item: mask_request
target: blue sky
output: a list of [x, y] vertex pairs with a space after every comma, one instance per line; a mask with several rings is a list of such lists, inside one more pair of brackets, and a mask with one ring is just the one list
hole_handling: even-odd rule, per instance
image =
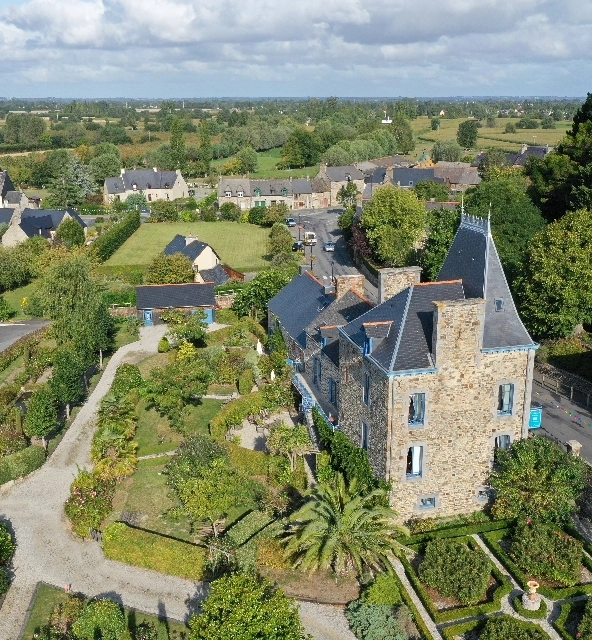
[[583, 96], [592, 86], [592, 3], [573, 0], [387, 0], [373, 3], [355, 0], [0, 0], [0, 95], [26, 97], [154, 97], [263, 96], [377, 96], [540, 95]]

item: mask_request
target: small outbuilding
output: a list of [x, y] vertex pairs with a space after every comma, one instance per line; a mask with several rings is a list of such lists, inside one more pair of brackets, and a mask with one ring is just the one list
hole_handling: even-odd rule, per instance
[[137, 307], [138, 319], [143, 322], [145, 326], [151, 326], [162, 323], [161, 314], [172, 309], [178, 310], [188, 315], [202, 309], [206, 314], [206, 324], [214, 323], [215, 287], [213, 283], [189, 283], [187, 284], [146, 285], [136, 287], [137, 297]]

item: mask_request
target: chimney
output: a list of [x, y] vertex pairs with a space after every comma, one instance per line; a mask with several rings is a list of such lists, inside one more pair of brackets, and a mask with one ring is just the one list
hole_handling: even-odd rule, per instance
[[356, 275], [340, 275], [335, 277], [335, 290], [336, 300], [344, 296], [350, 289], [360, 296], [365, 298], [365, 278], [361, 273]]
[[421, 267], [413, 266], [412, 267], [390, 268], [379, 269], [378, 284], [378, 300], [380, 304], [391, 298], [410, 286], [420, 282], [421, 271]]
[[121, 168], [120, 173], [120, 177], [124, 178], [123, 177], [125, 173], [125, 169], [123, 168]]
[[153, 171], [156, 173], [158, 171], [156, 167], [153, 167]]
[[446, 301], [434, 301], [435, 312], [433, 325], [432, 346], [431, 350], [435, 366], [439, 369], [451, 368], [457, 371], [462, 371], [467, 367], [475, 366], [479, 363], [483, 341], [483, 334], [485, 310], [485, 300], [480, 298]]
[[193, 242], [198, 240], [197, 236], [189, 235], [190, 236], [185, 236], [185, 240], [186, 246], [187, 246]]

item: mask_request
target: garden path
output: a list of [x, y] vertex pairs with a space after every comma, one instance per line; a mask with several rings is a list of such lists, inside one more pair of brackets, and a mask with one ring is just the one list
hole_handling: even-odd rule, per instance
[[[117, 367], [124, 362], [136, 362], [157, 352], [158, 342], [167, 330], [165, 325], [141, 328], [141, 340], [121, 347], [110, 359], [99, 382], [79, 412], [53, 454], [43, 467], [21, 480], [0, 486], [0, 519], [9, 522], [17, 541], [17, 548], [13, 561], [14, 580], [0, 610], [0, 640], [17, 640], [31, 604], [37, 582], [42, 581], [59, 587], [70, 584], [72, 589], [88, 596], [104, 596], [141, 611], [185, 622], [196, 609], [207, 591], [204, 584], [165, 575], [105, 559], [98, 543], [76, 539], [71, 533], [62, 508], [68, 497], [71, 483], [80, 468], [90, 468], [90, 446], [95, 424], [96, 414], [103, 396], [109, 391]], [[348, 628], [342, 611], [308, 603], [301, 603], [301, 615], [304, 626], [315, 640], [355, 640]]]

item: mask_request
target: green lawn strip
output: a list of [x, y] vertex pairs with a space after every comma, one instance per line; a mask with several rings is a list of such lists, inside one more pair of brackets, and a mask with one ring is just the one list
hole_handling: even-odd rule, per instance
[[[485, 626], [488, 620], [475, 620], [459, 624], [443, 627], [440, 630], [444, 640], [456, 640], [457, 636], [474, 638], [474, 634], [480, 632]], [[526, 630], [535, 630], [542, 634], [545, 638], [550, 638], [548, 634], [539, 626], [533, 623], [521, 621], [521, 620], [514, 619], [519, 626]], [[511, 640], [509, 637], [507, 640]]]
[[247, 272], [261, 270], [270, 264], [264, 257], [267, 253], [267, 242], [269, 230], [255, 225], [219, 221], [221, 222], [170, 223], [144, 224], [104, 263], [108, 266], [148, 265], [157, 254], [163, 251], [176, 234], [197, 236], [201, 241], [209, 243], [219, 255], [224, 263], [239, 271]]
[[[525, 590], [528, 590], [527, 583], [532, 577], [526, 575], [502, 548], [500, 542], [509, 535], [509, 530], [502, 530], [491, 532], [483, 533], [482, 537], [488, 547], [498, 559], [509, 571], [518, 584]], [[581, 595], [592, 594], [592, 583], [588, 584], [576, 585], [572, 587], [552, 588], [543, 585], [538, 588], [538, 592], [545, 596], [555, 600], [565, 599]], [[592, 571], [592, 560], [587, 554], [583, 554], [582, 563], [588, 570]]]
[[512, 601], [512, 605], [516, 612], [524, 617], [534, 619], [545, 619], [548, 614], [548, 609], [547, 605], [545, 601], [541, 599], [540, 606], [538, 610], [529, 610], [524, 607], [522, 603], [522, 596], [516, 596]]
[[[434, 604], [421, 580], [405, 555], [401, 553], [400, 558], [409, 579], [426, 609], [436, 623], [441, 623], [459, 619], [483, 615], [499, 611], [502, 597], [512, 592], [512, 586], [510, 580], [491, 563], [491, 572], [498, 584], [494, 591], [492, 600], [481, 604], [466, 606], [459, 606], [451, 610], [439, 611]], [[467, 544], [473, 549], [479, 549], [478, 544], [470, 537], [459, 537], [458, 540]]]
[[514, 522], [510, 520], [500, 520], [482, 523], [459, 525], [453, 522], [448, 525], [444, 525], [437, 529], [424, 533], [416, 534], [404, 539], [399, 540], [402, 544], [407, 545], [418, 544], [429, 540], [445, 538], [453, 538], [475, 534], [480, 534], [484, 532], [500, 530], [506, 530]]
[[206, 549], [192, 543], [176, 540], [130, 527], [124, 523], [118, 522], [110, 524], [105, 530], [103, 537], [103, 549], [107, 558], [143, 568], [191, 580], [202, 580], [204, 576], [204, 568], [206, 556]]
[[[55, 606], [66, 601], [69, 597], [64, 590], [44, 583], [39, 583], [33, 605], [21, 640], [34, 640], [35, 634], [42, 626], [46, 625]], [[134, 631], [142, 622], [150, 622], [158, 626], [159, 621], [158, 617], [124, 607], [129, 630]], [[186, 638], [187, 627], [180, 622], [169, 620], [163, 625], [169, 628], [170, 638]]]
[[577, 616], [578, 624], [583, 614], [586, 602], [587, 601], [578, 601], [576, 602], [567, 602], [560, 605], [560, 614], [556, 620], [552, 624], [554, 628], [564, 640], [575, 640], [576, 636], [568, 631], [568, 627], [572, 621], [572, 618]]
[[153, 370], [164, 367], [170, 364], [172, 351], [167, 353], [158, 353], [144, 359], [138, 363], [138, 367], [143, 378], [147, 379]]
[[266, 512], [255, 510], [250, 512], [225, 531], [224, 538], [230, 542], [233, 546], [240, 546], [248, 542], [251, 538], [273, 522], [274, 518]]

